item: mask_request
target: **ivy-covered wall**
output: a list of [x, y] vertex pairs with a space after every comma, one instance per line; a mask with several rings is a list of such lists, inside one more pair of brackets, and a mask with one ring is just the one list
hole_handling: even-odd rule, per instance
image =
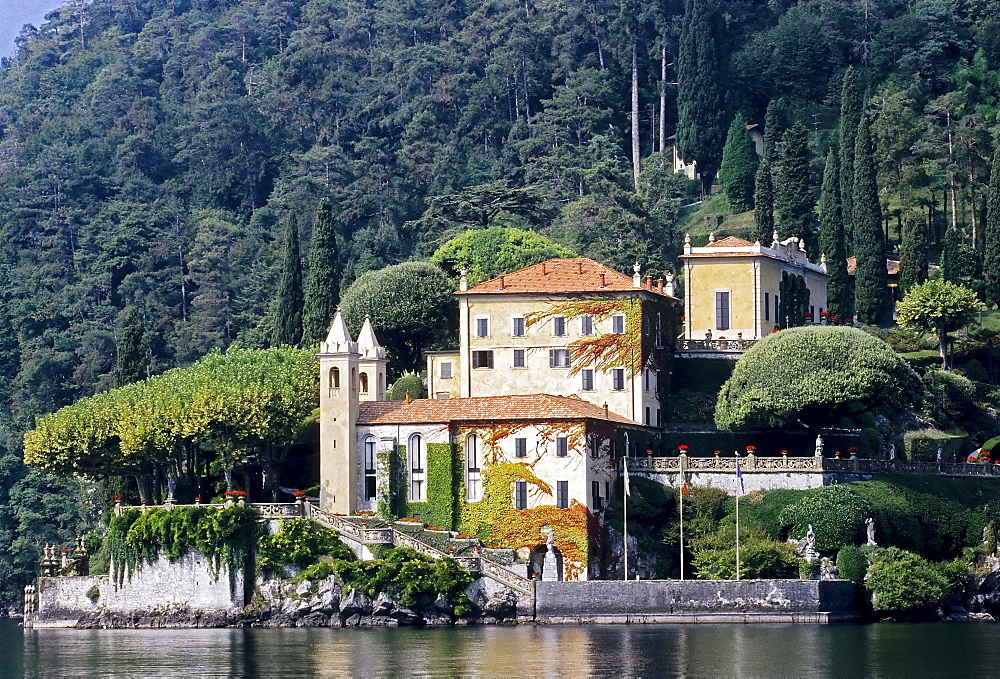
[[377, 462], [378, 484], [377, 489], [379, 514], [385, 518], [393, 518], [418, 516], [429, 525], [453, 530], [457, 529], [460, 499], [463, 493], [461, 477], [462, 463], [455, 444], [448, 443], [427, 443], [426, 448], [427, 459], [426, 480], [426, 502], [412, 502], [408, 500], [409, 486], [409, 473], [406, 465], [407, 449], [405, 445], [399, 445], [392, 449], [379, 452]]

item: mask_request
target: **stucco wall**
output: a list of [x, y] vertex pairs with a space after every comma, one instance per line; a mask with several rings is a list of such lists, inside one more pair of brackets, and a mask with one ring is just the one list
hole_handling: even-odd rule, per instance
[[[214, 576], [205, 557], [196, 552], [191, 552], [172, 563], [163, 557], [151, 564], [144, 564], [132, 574], [131, 578], [126, 577], [121, 586], [116, 586], [112, 576], [89, 576], [40, 578], [38, 588], [39, 603], [35, 626], [71, 626], [84, 614], [102, 610], [122, 613], [168, 607], [202, 610], [223, 610], [244, 605], [243, 573], [236, 573], [235, 586], [231, 589], [228, 571], [222, 569], [217, 580]], [[92, 599], [86, 595], [96, 586], [100, 595]]]
[[594, 581], [574, 583], [536, 583], [536, 621], [546, 623], [649, 622], [824, 622], [856, 618], [854, 584], [849, 581], [782, 580], [750, 580], [746, 581]]

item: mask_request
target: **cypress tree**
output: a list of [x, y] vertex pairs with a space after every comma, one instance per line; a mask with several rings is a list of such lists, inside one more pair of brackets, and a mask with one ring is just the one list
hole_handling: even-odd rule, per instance
[[986, 213], [986, 220], [984, 232], [985, 243], [984, 252], [984, 268], [985, 296], [988, 303], [1000, 305], [1000, 143], [998, 143], [993, 156]]
[[854, 155], [853, 203], [854, 215], [854, 253], [856, 258], [855, 285], [857, 318], [862, 324], [883, 325], [888, 323], [891, 310], [889, 297], [884, 238], [880, 205], [877, 190], [876, 176], [868, 120], [863, 117], [859, 123]]
[[824, 172], [819, 204], [820, 218], [820, 251], [826, 258], [827, 271], [830, 277], [827, 286], [827, 310], [830, 317], [842, 319], [851, 317], [853, 304], [850, 293], [850, 284], [846, 266], [846, 249], [843, 214], [840, 193], [840, 171], [837, 151], [831, 150], [827, 157]]
[[318, 342], [325, 338], [338, 304], [340, 282], [339, 269], [339, 261], [335, 223], [332, 204], [328, 198], [324, 198], [319, 203], [309, 251], [309, 271], [306, 279], [302, 325], [302, 342], [309, 344]]
[[780, 99], [769, 101], [765, 115], [763, 141], [763, 158], [772, 164], [778, 161], [779, 156], [778, 145], [785, 128], [783, 120], [784, 101]]
[[754, 227], [751, 239], [760, 243], [766, 247], [771, 244], [775, 227], [773, 212], [773, 206], [774, 200], [772, 179], [770, 166], [767, 160], [762, 160], [759, 164], [755, 177], [754, 206]]
[[715, 0], [685, 0], [685, 8], [681, 23], [677, 64], [678, 87], [677, 92], [678, 118], [676, 138], [678, 154], [688, 162], [695, 161], [702, 180], [703, 193], [710, 192], [712, 182], [719, 168], [725, 133], [724, 120], [724, 100], [721, 80], [720, 21]]
[[299, 243], [299, 235], [296, 216], [293, 212], [289, 218], [285, 236], [281, 271], [277, 291], [273, 316], [272, 339], [272, 346], [290, 345], [295, 346], [301, 342], [303, 327], [303, 282]]
[[753, 142], [747, 131], [745, 118], [739, 112], [734, 118], [728, 132], [726, 144], [723, 151], [719, 177], [733, 213], [745, 212], [753, 207], [755, 176], [759, 161]]
[[146, 342], [142, 314], [138, 308], [132, 307], [125, 316], [125, 323], [119, 334], [117, 349], [117, 362], [111, 374], [113, 388], [121, 387], [141, 380], [146, 378], [148, 362], [146, 355]]
[[805, 239], [808, 252], [816, 253], [816, 244], [813, 229], [815, 218], [815, 196], [810, 174], [810, 153], [808, 141], [808, 130], [800, 121], [786, 131], [782, 138], [782, 159], [779, 169], [775, 201], [779, 216], [779, 222], [783, 234], [797, 235]]
[[844, 75], [841, 96], [841, 108], [839, 124], [840, 156], [840, 189], [843, 213], [845, 220], [845, 231], [849, 242], [853, 235], [854, 199], [853, 183], [855, 171], [854, 166], [855, 145], [859, 124], [863, 110], [863, 103], [858, 80], [853, 67], [848, 67]]
[[926, 281], [928, 265], [926, 227], [925, 222], [921, 215], [914, 212], [907, 212], [904, 217], [904, 231], [900, 255], [899, 290], [900, 299], [911, 288]]

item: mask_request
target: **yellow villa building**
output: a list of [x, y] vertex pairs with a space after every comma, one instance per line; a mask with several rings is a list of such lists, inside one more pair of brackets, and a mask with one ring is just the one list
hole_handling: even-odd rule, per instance
[[804, 245], [797, 236], [780, 241], [776, 233], [768, 246], [731, 236], [716, 241], [712, 234], [706, 247], [692, 247], [690, 236], [686, 237], [682, 259], [685, 288], [685, 316], [684, 331], [678, 342], [679, 354], [741, 353], [757, 340], [777, 329], [820, 322], [827, 307], [826, 289], [828, 276], [824, 257], [819, 265], [809, 262]]

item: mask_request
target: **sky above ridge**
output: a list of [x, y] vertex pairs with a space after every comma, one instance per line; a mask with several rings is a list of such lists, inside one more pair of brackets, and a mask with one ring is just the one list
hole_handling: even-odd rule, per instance
[[14, 40], [24, 24], [29, 23], [38, 26], [44, 21], [44, 17], [47, 13], [63, 4], [63, 0], [0, 0], [0, 56], [12, 56], [14, 51]]

